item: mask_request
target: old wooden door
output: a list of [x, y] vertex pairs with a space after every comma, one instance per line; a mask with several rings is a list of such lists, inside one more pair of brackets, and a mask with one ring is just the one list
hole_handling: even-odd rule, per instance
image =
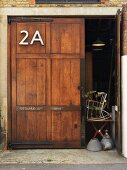
[[80, 59], [84, 57], [84, 20], [79, 18], [70, 18], [36, 19], [32, 20], [32, 18], [13, 18], [11, 22], [11, 94], [11, 133], [10, 146], [17, 148], [24, 148], [22, 147], [30, 148], [34, 147], [39, 148], [47, 147], [54, 148], [52, 147], [59, 148], [57, 147], [66, 148], [76, 148], [80, 147], [80, 131], [81, 127], [80, 102], [80, 92], [79, 88], [80, 84]]

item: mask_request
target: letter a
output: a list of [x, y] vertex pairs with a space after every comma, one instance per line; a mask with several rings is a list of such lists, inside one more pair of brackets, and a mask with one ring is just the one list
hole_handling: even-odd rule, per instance
[[36, 41], [38, 41], [42, 44], [40, 45], [44, 45], [44, 43], [39, 32], [40, 31], [36, 31], [32, 39], [30, 44], [32, 44]]

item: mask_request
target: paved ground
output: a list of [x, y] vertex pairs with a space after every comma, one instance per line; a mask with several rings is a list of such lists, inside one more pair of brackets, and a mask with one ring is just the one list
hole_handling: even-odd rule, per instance
[[0, 155], [0, 164], [38, 164], [42, 163], [62, 164], [105, 164], [117, 164], [121, 163], [126, 165], [127, 163], [127, 159], [121, 156], [114, 150], [108, 151], [92, 152], [88, 151], [85, 149], [33, 149], [29, 150], [31, 149], [27, 150], [9, 150], [2, 152], [1, 150]]
[[98, 164], [94, 165], [90, 165], [78, 164], [79, 165], [75, 164], [70, 164], [72, 165], [64, 164], [11, 164], [5, 165], [1, 164], [0, 166], [0, 170], [9, 170], [7, 169], [12, 170], [109, 170], [107, 169], [112, 170], [127, 170], [127, 164], [107, 164], [109, 165], [105, 164], [97, 165]]

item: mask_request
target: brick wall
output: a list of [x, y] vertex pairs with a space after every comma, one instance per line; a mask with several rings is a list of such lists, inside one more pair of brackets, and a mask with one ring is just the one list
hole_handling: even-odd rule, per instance
[[30, 7], [28, 6], [32, 7], [47, 6], [114, 6], [112, 7], [117, 6], [123, 6], [121, 5], [127, 3], [127, 0], [101, 0], [101, 4], [90, 4], [92, 5], [88, 4], [56, 4], [58, 5], [54, 4], [35, 4], [35, 1], [37, 0], [0, 0], [0, 7]]
[[122, 29], [123, 27], [122, 32], [122, 37], [123, 41], [122, 39], [123, 44], [122, 47], [123, 51], [122, 49], [123, 53], [123, 55], [127, 55], [127, 5], [124, 5], [123, 10], [123, 19], [122, 20], [123, 22]]

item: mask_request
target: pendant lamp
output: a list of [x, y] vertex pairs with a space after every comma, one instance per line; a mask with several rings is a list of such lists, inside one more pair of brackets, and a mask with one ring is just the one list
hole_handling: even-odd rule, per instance
[[98, 38], [97, 39], [97, 40], [93, 42], [92, 46], [95, 47], [101, 47], [105, 46], [105, 43]]

